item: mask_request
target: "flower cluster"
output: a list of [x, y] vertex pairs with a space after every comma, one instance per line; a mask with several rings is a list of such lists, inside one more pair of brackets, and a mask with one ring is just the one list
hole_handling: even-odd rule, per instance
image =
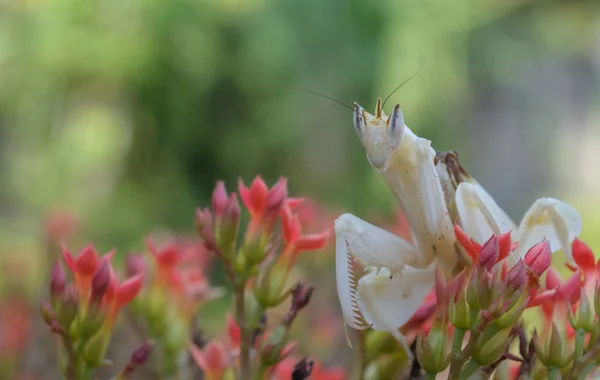
[[[196, 213], [196, 225], [200, 238], [178, 238], [156, 243], [153, 238], [146, 238], [146, 252], [129, 254], [125, 259], [126, 281], [119, 282], [112, 264], [114, 251], [100, 257], [93, 245], [86, 246], [75, 258], [63, 244], [62, 257], [73, 276], [70, 282], [62, 264], [56, 263], [52, 269], [50, 281], [50, 301], [42, 303], [42, 313], [44, 320], [62, 344], [58, 362], [66, 379], [89, 379], [93, 370], [108, 363], [105, 356], [120, 310], [128, 304], [126, 312], [129, 321], [144, 341], [117, 377], [126, 378], [148, 360], [150, 353], [157, 355], [154, 368], [161, 376], [178, 377], [190, 375], [190, 355], [206, 379], [251, 378], [264, 379], [345, 378], [345, 371], [338, 369], [326, 369], [316, 360], [294, 356], [298, 343], [293, 339], [292, 327], [298, 315], [310, 301], [314, 288], [302, 283], [288, 283], [301, 252], [321, 249], [326, 245], [330, 231], [304, 233], [305, 225], [314, 223], [315, 203], [306, 202], [310, 207], [299, 213], [298, 208], [305, 200], [287, 196], [287, 180], [283, 177], [270, 189], [258, 176], [248, 188], [241, 180], [238, 186], [243, 208], [236, 193], [228, 194], [223, 182], [218, 182], [213, 193], [210, 208], [198, 209]], [[234, 308], [227, 315], [227, 336], [215, 334], [206, 342], [198, 329], [198, 313], [207, 300], [228, 295], [228, 289], [212, 287], [208, 279], [209, 269], [219, 261], [226, 273]], [[241, 221], [244, 208], [250, 218], [245, 226]]]
[[[86, 246], [75, 258], [63, 244], [62, 249], [63, 258], [72, 275], [73, 281], [68, 281], [66, 273], [61, 263], [56, 262], [52, 268], [50, 282], [50, 301], [42, 302], [42, 315], [51, 332], [59, 336], [62, 343], [59, 358], [62, 372], [67, 379], [76, 379], [89, 377], [92, 370], [107, 363], [105, 355], [120, 310], [135, 298], [142, 288], [143, 275], [137, 275], [127, 278], [124, 282], [119, 281], [111, 263], [114, 252], [110, 252], [100, 258], [93, 245]], [[139, 365], [141, 361], [139, 353], [135, 359]], [[141, 347], [147, 347], [147, 342]]]
[[[241, 209], [236, 193], [227, 194], [224, 183], [218, 182], [213, 194], [211, 208], [199, 209], [196, 214], [197, 228], [208, 250], [213, 251], [224, 266], [234, 294], [234, 317], [229, 319], [229, 344], [213, 339], [203, 347], [192, 344], [190, 349], [196, 362], [203, 370], [208, 379], [217, 379], [238, 376], [242, 378], [279, 378], [286, 370], [288, 378], [294, 370], [289, 365], [296, 344], [291, 338], [290, 330], [297, 315], [309, 302], [314, 289], [301, 284], [291, 285], [287, 283], [300, 252], [320, 249], [327, 243], [328, 232], [304, 234], [300, 217], [295, 211], [303, 199], [287, 197], [287, 179], [281, 178], [270, 190], [261, 178], [256, 177], [249, 188], [240, 180], [237, 189], [250, 218], [243, 232], [240, 225]], [[271, 327], [267, 327], [269, 311], [285, 303], [290, 298], [291, 303], [286, 314]]]
[[206, 273], [210, 263], [210, 254], [201, 241], [190, 239], [179, 239], [171, 240], [157, 246], [151, 238], [146, 238], [147, 254], [133, 253], [127, 257], [125, 267], [127, 274], [131, 276], [144, 275], [145, 285], [138, 297], [131, 304], [131, 317], [141, 331], [155, 341], [162, 355], [162, 373], [172, 375], [180, 372], [180, 363], [186, 354], [189, 338], [193, 335], [194, 319], [200, 308], [206, 301], [221, 296], [222, 290], [211, 286]]

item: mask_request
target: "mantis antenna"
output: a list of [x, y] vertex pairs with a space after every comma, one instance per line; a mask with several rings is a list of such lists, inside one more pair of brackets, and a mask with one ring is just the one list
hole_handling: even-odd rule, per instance
[[411, 75], [395, 88], [385, 99], [382, 104], [381, 109], [382, 107], [382, 110], [386, 103], [394, 93], [407, 83], [412, 79], [420, 72], [421, 68], [420, 68]]
[[320, 96], [335, 102], [355, 112], [354, 108], [334, 98], [317, 92], [310, 90], [298, 87], [293, 87], [296, 89], [309, 93]]
[[356, 109], [334, 98], [314, 91], [298, 87], [293, 87], [293, 88], [312, 94], [319, 96], [337, 103], [349, 109], [354, 113], [360, 116], [363, 116], [358, 113]]

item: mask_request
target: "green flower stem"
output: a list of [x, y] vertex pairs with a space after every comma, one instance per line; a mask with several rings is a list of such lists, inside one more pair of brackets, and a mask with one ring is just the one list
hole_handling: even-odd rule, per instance
[[465, 380], [470, 379], [473, 374], [481, 367], [480, 363], [473, 359], [466, 364], [460, 373], [460, 380]]
[[466, 329], [456, 327], [454, 333], [452, 348], [452, 358], [451, 362], [450, 369], [449, 379], [458, 379], [463, 366], [466, 360], [464, 357], [462, 350], [462, 345], [464, 338], [466, 334]]
[[79, 359], [78, 351], [76, 351], [73, 345], [69, 335], [66, 331], [64, 331], [60, 334], [64, 345], [67, 352], [68, 359], [65, 376], [67, 380], [77, 380], [78, 376], [77, 372]]
[[240, 379], [251, 379], [250, 362], [250, 341], [251, 337], [248, 330], [245, 306], [245, 280], [236, 286], [234, 290], [236, 321], [240, 329]]
[[436, 373], [426, 373], [425, 378], [426, 376], [426, 380], [435, 380], [437, 375]]
[[578, 379], [581, 371], [586, 365], [584, 362], [584, 356], [583, 358], [584, 351], [585, 339], [587, 335], [586, 331], [580, 328], [576, 330], [575, 344], [573, 360], [573, 363], [567, 379]]
[[268, 368], [267, 366], [266, 366], [261, 362], [258, 369], [254, 374], [253, 379], [256, 380], [262, 380]]

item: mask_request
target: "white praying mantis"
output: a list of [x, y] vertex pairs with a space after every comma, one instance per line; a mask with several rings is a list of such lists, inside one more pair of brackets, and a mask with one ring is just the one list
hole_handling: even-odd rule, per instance
[[[510, 261], [523, 257], [530, 247], [544, 239], [548, 240], [553, 252], [563, 249], [568, 259], [572, 259], [570, 245], [581, 230], [581, 219], [577, 211], [565, 203], [553, 198], [539, 198], [525, 215], [519, 226], [515, 224], [486, 191], [461, 168], [454, 153], [436, 155], [430, 141], [415, 135], [404, 123], [404, 117], [399, 105], [394, 106], [388, 118], [383, 111], [379, 98], [373, 116], [354, 103], [354, 127], [366, 152], [367, 159], [374, 168], [379, 171], [394, 194], [410, 227], [412, 243], [364, 221], [351, 214], [342, 214], [335, 222], [336, 248], [336, 277], [338, 294], [345, 322], [349, 326], [358, 330], [370, 328], [391, 333], [401, 342], [410, 356], [407, 344], [399, 330], [414, 314], [434, 285], [436, 267], [449, 272], [464, 264], [454, 233], [453, 224], [457, 223], [472, 239], [481, 244], [492, 236], [511, 231], [511, 237], [518, 245]], [[366, 274], [360, 278], [356, 276], [353, 265], [356, 260], [362, 263]]]

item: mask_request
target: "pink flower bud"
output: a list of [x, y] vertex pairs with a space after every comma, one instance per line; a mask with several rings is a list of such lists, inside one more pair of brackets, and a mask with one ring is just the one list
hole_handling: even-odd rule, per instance
[[223, 181], [218, 181], [212, 195], [212, 211], [216, 218], [220, 218], [222, 214], [225, 210], [228, 204], [228, 198], [226, 189]]
[[55, 262], [53, 266], [51, 271], [50, 282], [50, 295], [53, 302], [54, 302], [60, 298], [65, 288], [66, 284], [66, 274], [62, 266], [59, 262]]
[[122, 370], [121, 376], [124, 378], [131, 375], [134, 371], [137, 368], [144, 365], [147, 361], [151, 353], [154, 346], [154, 341], [148, 340], [143, 343], [132, 355], [127, 365], [123, 371]]
[[523, 289], [527, 281], [527, 276], [525, 263], [520, 259], [511, 269], [508, 273], [504, 281], [506, 288], [507, 296], [510, 297], [515, 293]]
[[55, 322], [56, 319], [56, 315], [53, 309], [51, 304], [47, 301], [42, 301], [40, 306], [41, 310], [41, 312], [44, 322], [49, 326], [51, 326], [54, 320]]
[[280, 213], [286, 199], [287, 195], [287, 178], [280, 178], [276, 184], [272, 187], [267, 196], [265, 200], [265, 205], [263, 219], [266, 225], [268, 230], [270, 230], [274, 224]]
[[144, 274], [141, 273], [129, 278], [122, 283], [121, 283], [116, 292], [116, 302], [118, 308], [122, 307], [130, 302], [138, 295], [141, 290], [143, 286], [143, 278]]
[[227, 256], [231, 253], [232, 248], [237, 238], [241, 209], [235, 193], [232, 193], [220, 218], [217, 222], [215, 233], [219, 247], [224, 255]]
[[256, 176], [248, 190], [241, 179], [238, 180], [238, 187], [240, 196], [244, 204], [252, 216], [256, 217], [260, 217], [261, 214], [265, 205], [265, 201], [269, 191], [267, 186], [260, 176]]
[[79, 300], [78, 293], [76, 289], [73, 285], [68, 285], [65, 290], [62, 299], [60, 309], [57, 317], [58, 321], [65, 329], [69, 329], [76, 316], [78, 312], [79, 306]]
[[594, 270], [596, 265], [594, 253], [592, 251], [587, 245], [578, 239], [575, 239], [572, 244], [572, 250], [573, 258], [579, 267], [585, 271]]
[[212, 217], [211, 213], [209, 209], [202, 209], [198, 208], [196, 211], [196, 226], [197, 230], [204, 241], [206, 248], [210, 250], [214, 250], [217, 248], [214, 235], [212, 221]]
[[83, 249], [75, 261], [75, 265], [77, 273], [85, 276], [89, 276], [93, 275], [98, 267], [99, 261], [98, 253], [94, 247], [90, 244]]
[[544, 241], [535, 245], [529, 250], [525, 256], [525, 262], [531, 271], [533, 273], [539, 277], [550, 267], [551, 261], [551, 253], [550, 246], [548, 242], [544, 240]]
[[106, 260], [102, 260], [100, 266], [94, 275], [91, 285], [90, 304], [97, 308], [101, 305], [103, 298], [107, 291], [110, 284], [110, 263]]
[[192, 357], [196, 363], [203, 371], [205, 375], [216, 379], [221, 378], [227, 366], [227, 362], [229, 361], [228, 354], [222, 344], [218, 342], [214, 342], [210, 341], [202, 350], [193, 344], [190, 344], [189, 347]]
[[223, 217], [227, 220], [228, 223], [233, 224], [237, 224], [239, 220], [241, 212], [240, 204], [239, 204], [237, 196], [235, 193], [232, 193], [229, 198], [226, 208], [225, 208]]
[[195, 216], [196, 226], [198, 230], [198, 231], [202, 231], [204, 228], [209, 227], [207, 228], [212, 228], [212, 215], [209, 209], [207, 208], [203, 209], [201, 208], [197, 208]]
[[290, 309], [284, 318], [283, 323], [287, 324], [291, 324], [297, 315], [299, 311], [307, 306], [311, 298], [314, 291], [314, 287], [310, 287], [306, 288], [303, 284], [298, 284], [292, 291], [292, 300], [291, 304]]
[[479, 255], [478, 261], [478, 265], [488, 271], [492, 271], [498, 259], [499, 255], [499, 243], [497, 235], [493, 235], [481, 248]]

